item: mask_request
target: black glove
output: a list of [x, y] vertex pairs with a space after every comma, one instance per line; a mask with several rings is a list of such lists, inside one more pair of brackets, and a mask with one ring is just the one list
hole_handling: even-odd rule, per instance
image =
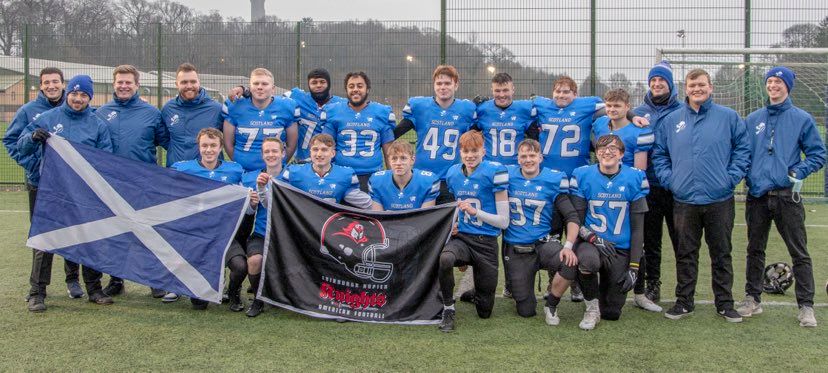
[[51, 135], [48, 131], [42, 128], [37, 128], [32, 134], [32, 140], [36, 142], [46, 142], [46, 141]]
[[616, 255], [615, 248], [613, 243], [605, 240], [587, 228], [582, 225], [579, 230], [579, 236], [586, 241], [592, 244], [598, 248], [600, 254], [605, 257], [615, 257]]
[[635, 285], [637, 278], [638, 273], [638, 269], [629, 268], [622, 278], [618, 282], [621, 288], [621, 293], [626, 293], [633, 289]]
[[483, 103], [491, 99], [489, 98], [491, 97], [478, 95], [472, 99], [473, 103], [478, 106]]

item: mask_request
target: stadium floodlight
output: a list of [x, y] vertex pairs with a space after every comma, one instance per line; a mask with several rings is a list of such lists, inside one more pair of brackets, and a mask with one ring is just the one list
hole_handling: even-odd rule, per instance
[[489, 73], [494, 74], [496, 70], [495, 66], [491, 65], [488, 65], [487, 68], [486, 68]]
[[410, 94], [410, 78], [409, 73], [410, 65], [414, 60], [414, 56], [412, 55], [406, 55], [406, 97], [411, 97]]

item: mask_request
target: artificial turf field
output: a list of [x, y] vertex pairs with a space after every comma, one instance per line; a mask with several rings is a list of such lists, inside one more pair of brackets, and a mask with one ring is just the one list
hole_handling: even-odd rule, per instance
[[[274, 308], [254, 319], [228, 310], [226, 305], [211, 305], [207, 312], [191, 311], [188, 300], [166, 305], [150, 297], [148, 288], [128, 282], [126, 295], [116, 297], [114, 306], [98, 306], [81, 299], [68, 299], [63, 282], [62, 259], [55, 259], [46, 313], [30, 314], [23, 299], [27, 291], [32, 252], [24, 246], [28, 228], [27, 200], [24, 192], [0, 192], [0, 234], [5, 260], [0, 261], [0, 371], [412, 371], [813, 371], [828, 371], [828, 297], [824, 286], [828, 277], [828, 204], [808, 204], [809, 248], [815, 265], [817, 329], [799, 328], [792, 288], [785, 296], [763, 296], [765, 312], [740, 324], [729, 324], [715, 314], [711, 301], [709, 261], [702, 250], [697, 300], [696, 314], [678, 322], [637, 309], [628, 303], [619, 322], [602, 322], [590, 333], [578, 329], [584, 306], [564, 299], [558, 311], [563, 323], [553, 328], [545, 325], [540, 301], [536, 318], [523, 319], [516, 315], [512, 301], [498, 297], [492, 319], [478, 320], [471, 304], [458, 303], [458, 330], [451, 334], [440, 333], [435, 326], [399, 326], [321, 321]], [[734, 231], [734, 295], [738, 302], [743, 298], [745, 235], [743, 203], [737, 202], [737, 225]], [[667, 243], [663, 267], [662, 298], [671, 299], [675, 282], [673, 256]], [[777, 234], [771, 233], [767, 262], [791, 262]]]

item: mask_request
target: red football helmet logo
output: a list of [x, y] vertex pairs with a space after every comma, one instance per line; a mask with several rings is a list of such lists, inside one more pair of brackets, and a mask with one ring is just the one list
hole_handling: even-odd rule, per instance
[[388, 248], [388, 239], [381, 223], [376, 219], [350, 212], [341, 212], [333, 215], [323, 224], [320, 240], [320, 251], [344, 266], [354, 276], [380, 283], [387, 281], [392, 273], [394, 266], [390, 263], [376, 261], [378, 250], [384, 250]]

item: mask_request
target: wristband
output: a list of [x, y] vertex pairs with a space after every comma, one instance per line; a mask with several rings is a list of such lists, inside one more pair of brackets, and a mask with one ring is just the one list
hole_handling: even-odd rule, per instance
[[566, 241], [563, 246], [566, 249], [572, 249], [573, 247], [573, 243], [569, 241]]

